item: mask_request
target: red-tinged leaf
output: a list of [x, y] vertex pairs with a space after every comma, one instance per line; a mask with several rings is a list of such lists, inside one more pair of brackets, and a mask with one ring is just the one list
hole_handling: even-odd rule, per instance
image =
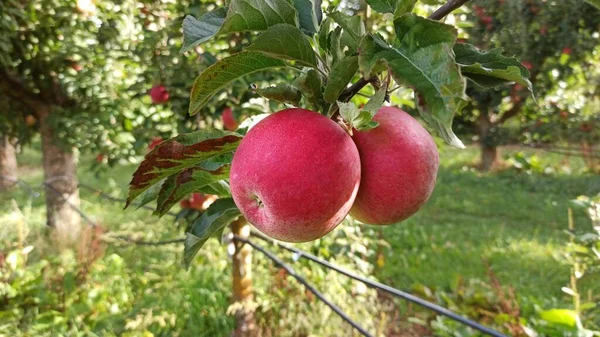
[[147, 155], [134, 174], [130, 186], [126, 207], [138, 196], [147, 189], [167, 177], [177, 174], [183, 170], [195, 166], [201, 162], [215, 156], [230, 152], [236, 149], [243, 136], [236, 133], [219, 130], [204, 130], [178, 136], [162, 143]]
[[198, 192], [203, 187], [221, 180], [227, 179], [229, 176], [230, 165], [224, 165], [212, 171], [202, 167], [194, 167], [186, 169], [178, 174], [170, 176], [166, 179], [158, 195], [156, 214], [162, 216], [168, 212], [175, 204], [193, 192]]

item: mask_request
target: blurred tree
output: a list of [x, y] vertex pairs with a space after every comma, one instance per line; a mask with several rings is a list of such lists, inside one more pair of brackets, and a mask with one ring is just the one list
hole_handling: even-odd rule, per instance
[[[516, 56], [530, 72], [535, 91], [535, 96], [540, 100], [556, 90], [561, 84], [560, 80], [570, 76], [576, 67], [590, 68], [589, 60], [593, 57], [593, 48], [599, 44], [600, 13], [590, 5], [578, 0], [570, 0], [551, 2], [540, 0], [477, 0], [472, 3], [472, 11], [468, 16], [468, 20], [474, 23], [471, 28], [465, 28], [465, 38], [480, 49], [503, 48], [505, 54]], [[496, 162], [498, 155], [497, 146], [502, 143], [501, 126], [510, 119], [520, 115], [526, 120], [528, 116], [538, 116], [540, 110], [535, 101], [523, 86], [516, 85], [509, 89], [499, 88], [485, 90], [469, 82], [468, 93], [473, 99], [461, 117], [476, 123], [481, 149], [481, 169], [488, 170]]]
[[0, 79], [2, 136], [16, 138], [22, 143], [30, 141], [36, 130], [41, 136], [44, 172], [46, 186], [47, 224], [56, 228], [59, 236], [71, 239], [76, 238], [80, 230], [80, 218], [74, 207], [79, 205], [77, 174], [77, 149], [99, 151], [99, 158], [131, 158], [143, 147], [135, 141], [131, 133], [136, 123], [125, 121], [124, 116], [136, 116], [139, 112], [138, 124], [149, 121], [155, 125], [166, 117], [162, 107], [152, 106], [144, 96], [150, 85], [143, 88], [135, 85], [144, 83], [144, 74], [153, 63], [141, 63], [144, 59], [136, 56], [137, 47], [144, 42], [144, 32], [150, 25], [137, 20], [143, 8], [135, 1], [91, 1], [44, 0], [35, 2], [17, 1], [3, 1], [0, 5]]

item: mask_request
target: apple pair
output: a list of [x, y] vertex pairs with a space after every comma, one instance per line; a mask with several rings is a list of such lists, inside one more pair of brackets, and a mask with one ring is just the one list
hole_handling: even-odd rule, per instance
[[233, 198], [242, 213], [257, 229], [275, 239], [291, 242], [303, 242], [318, 239], [333, 230], [349, 213], [360, 222], [376, 225], [385, 225], [397, 223], [411, 216], [425, 203], [431, 194], [435, 184], [439, 160], [436, 146], [430, 134], [412, 117], [400, 109], [383, 106], [373, 118], [380, 126], [368, 131], [354, 131], [351, 138], [342, 127], [319, 113], [297, 108], [280, 111], [259, 122], [248, 132], [235, 153], [231, 169], [230, 182]]

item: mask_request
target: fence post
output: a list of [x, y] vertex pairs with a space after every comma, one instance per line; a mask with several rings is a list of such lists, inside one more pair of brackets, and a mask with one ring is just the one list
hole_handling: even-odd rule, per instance
[[[254, 319], [253, 307], [252, 276], [252, 257], [251, 253], [252, 249], [250, 245], [245, 245], [241, 242], [234, 242], [235, 250], [233, 254], [233, 298], [238, 306], [235, 314], [236, 322], [236, 326], [233, 337], [253, 337], [256, 333], [256, 325]], [[248, 238], [250, 234], [250, 226], [243, 216], [232, 223], [231, 227], [233, 234], [244, 238]]]

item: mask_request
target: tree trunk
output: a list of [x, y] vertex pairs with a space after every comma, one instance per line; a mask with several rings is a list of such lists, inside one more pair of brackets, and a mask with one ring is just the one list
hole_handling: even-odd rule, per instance
[[[253, 300], [252, 287], [252, 278], [251, 247], [236, 241], [235, 246], [235, 251], [233, 255], [233, 299], [238, 306], [235, 314], [236, 320], [236, 328], [233, 334], [234, 337], [252, 337], [256, 335], [256, 325], [254, 319], [252, 304]], [[231, 227], [233, 234], [246, 238], [250, 235], [250, 226], [244, 217], [240, 217], [239, 219], [233, 222]]]
[[44, 105], [39, 107], [36, 111], [39, 119], [42, 142], [43, 165], [46, 190], [47, 225], [54, 228], [56, 237], [59, 241], [69, 245], [76, 242], [81, 232], [81, 218], [77, 210], [80, 205], [77, 176], [76, 175], [76, 156], [74, 152], [66, 150], [57, 145], [54, 132], [48, 122], [50, 114], [50, 106]]
[[477, 125], [479, 134], [479, 138], [481, 150], [480, 165], [480, 169], [483, 171], [488, 171], [494, 166], [497, 161], [498, 155], [498, 151], [497, 146], [493, 144], [490, 138], [490, 132], [493, 126], [490, 120], [488, 115], [482, 112], [478, 119]]
[[17, 166], [16, 152], [15, 147], [10, 141], [9, 136], [0, 136], [0, 191], [4, 191], [14, 186], [18, 177]]

